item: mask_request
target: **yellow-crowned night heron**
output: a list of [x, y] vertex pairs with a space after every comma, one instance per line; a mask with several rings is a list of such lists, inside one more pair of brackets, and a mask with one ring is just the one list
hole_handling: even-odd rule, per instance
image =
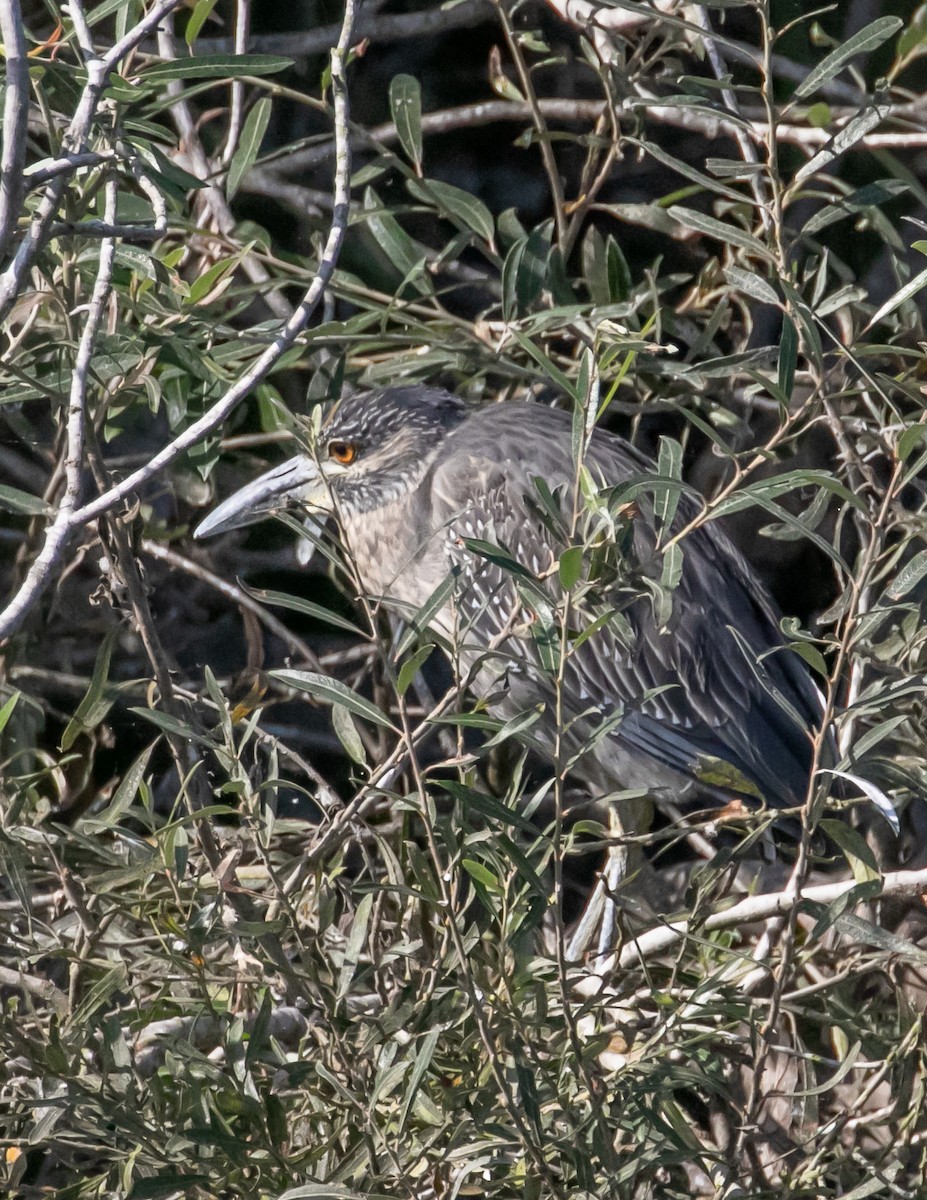
[[[656, 531], [654, 465], [623, 439], [595, 430], [582, 459], [595, 493], [592, 506], [577, 488], [570, 415], [535, 404], [503, 403], [474, 410], [444, 390], [409, 385], [344, 399], [324, 423], [314, 454], [300, 454], [241, 489], [202, 522], [197, 537], [228, 531], [292, 505], [336, 515], [364, 590], [408, 615], [423, 606], [449, 576], [455, 578], [430, 623], [455, 649], [476, 690], [503, 718], [540, 708], [527, 736], [550, 752], [558, 738], [562, 764], [574, 755], [573, 774], [602, 794], [616, 789], [646, 789], [654, 796], [719, 803], [760, 797], [773, 807], [801, 805], [807, 794], [813, 754], [811, 732], [821, 719], [821, 700], [802, 660], [784, 644], [774, 606], [761, 582], [716, 523], [705, 523], [682, 538], [682, 571], [668, 598], [660, 584], [665, 559]], [[683, 494], [664, 541], [698, 512], [697, 502]], [[629, 500], [620, 486], [650, 476]], [[569, 609], [563, 617], [564, 584], [575, 577]]]

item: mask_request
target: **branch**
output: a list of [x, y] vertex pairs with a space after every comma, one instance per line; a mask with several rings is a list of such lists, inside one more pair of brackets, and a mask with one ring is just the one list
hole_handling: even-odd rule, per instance
[[31, 567], [19, 591], [0, 615], [0, 638], [8, 637], [17, 628], [37, 598], [48, 585], [70, 535], [112, 508], [219, 427], [246, 395], [269, 374], [284, 353], [292, 347], [308, 322], [333, 275], [349, 219], [350, 150], [348, 142], [349, 107], [345, 79], [345, 62], [351, 43], [356, 0], [347, 0], [339, 44], [332, 52], [331, 71], [337, 145], [333, 217], [316, 274], [299, 305], [285, 325], [247, 373], [241, 378], [198, 420], [159, 452], [144, 466], [82, 508], [62, 506], [48, 531], [42, 551]]
[[[487, 0], [465, 0], [448, 10], [434, 8], [414, 13], [381, 16], [360, 14], [355, 23], [352, 35], [354, 40], [366, 39], [371, 42], [402, 41], [468, 28], [492, 20], [492, 9]], [[323, 53], [340, 43], [342, 26], [331, 24], [305, 32], [274, 34], [252, 37], [248, 48], [253, 52], [282, 54], [297, 57]], [[233, 39], [202, 39], [197, 39], [197, 46], [203, 54], [233, 50]]]
[[[177, 79], [168, 83], [167, 90], [173, 101], [170, 111], [184, 150], [196, 175], [205, 183], [202, 198], [211, 215], [220, 234], [231, 239], [237, 223], [224, 193], [214, 180], [214, 168], [201, 143], [195, 118], [185, 97], [182, 81]], [[263, 298], [272, 315], [281, 321], [288, 321], [294, 313], [281, 290], [269, 285]], [[252, 283], [271, 285], [271, 276], [262, 262], [250, 252], [241, 259], [241, 268]], [[175, 60], [174, 45], [171, 29], [159, 31], [158, 39], [160, 56], [166, 60]]]
[[0, 262], [5, 257], [18, 223], [24, 191], [23, 170], [26, 151], [30, 81], [23, 23], [18, 0], [0, 0], [0, 37], [3, 41], [5, 61], [5, 89], [2, 138], [2, 153], [0, 157]]
[[[105, 238], [101, 243], [96, 277], [77, 351], [69, 395], [67, 415], [67, 441], [64, 467], [65, 489], [55, 517], [47, 532], [42, 550], [31, 566], [18, 592], [0, 618], [0, 637], [5, 629], [14, 630], [44, 590], [64, 551], [71, 532], [71, 523], [78, 500], [82, 479], [87, 385], [97, 336], [103, 317], [103, 310], [109, 295], [115, 251], [115, 239]], [[115, 222], [117, 198], [117, 185], [114, 179], [106, 184], [105, 220]]]
[[[465, 128], [473, 128], [493, 123], [509, 121], [516, 122], [531, 121], [534, 114], [530, 103], [505, 100], [490, 100], [452, 107], [421, 115], [421, 130], [423, 135], [442, 134]], [[592, 123], [602, 116], [606, 106], [602, 100], [539, 98], [537, 104], [539, 112], [547, 119], [574, 122]], [[289, 175], [301, 174], [327, 161], [335, 151], [331, 141], [290, 153], [281, 153], [278, 161], [273, 154], [261, 159], [263, 167], [277, 162], [277, 171]], [[398, 141], [397, 127], [393, 122], [386, 122], [352, 138], [352, 144], [359, 146], [365, 142], [392, 144]]]
[[[780, 892], [749, 897], [724, 910], [713, 912], [703, 921], [682, 920], [645, 932], [625, 946], [617, 957], [602, 972], [607, 973], [616, 966], [624, 970], [656, 954], [685, 939], [690, 932], [705, 933], [734, 927], [787, 914], [806, 900], [826, 905], [838, 900], [857, 886], [855, 880], [807, 887], [797, 894], [790, 888]], [[915, 895], [927, 889], [927, 868], [919, 871], [901, 871], [888, 873], [882, 878], [879, 896]]]

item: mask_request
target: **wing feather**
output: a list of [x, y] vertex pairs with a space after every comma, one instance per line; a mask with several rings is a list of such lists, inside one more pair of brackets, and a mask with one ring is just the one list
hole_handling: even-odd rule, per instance
[[[595, 768], [621, 786], [672, 787], [698, 778], [706, 757], [731, 764], [775, 806], [802, 802], [812, 761], [810, 730], [820, 719], [820, 700], [803, 662], [784, 646], [774, 606], [745, 560], [714, 524], [703, 526], [685, 539], [682, 571], [665, 627], [659, 627], [646, 580], [658, 579], [662, 564], [646, 497], [640, 501], [622, 543], [614, 548], [614, 576], [579, 615], [581, 629], [609, 606], [619, 612], [568, 654], [561, 693], [562, 707], [578, 741], [620, 708], [625, 715], [592, 752]], [[535, 478], [542, 477], [555, 497], [572, 494], [574, 470], [570, 454], [569, 417], [553, 409], [507, 404], [480, 410], [448, 437], [430, 479], [434, 526], [447, 530], [447, 555], [460, 574], [459, 614], [468, 626], [464, 639], [474, 653], [500, 641], [492, 680], [504, 689], [511, 711], [552, 697], [553, 685], [542, 642], [544, 597], [552, 608], [562, 599], [555, 565], [568, 545], [555, 521], [544, 522]], [[654, 466], [623, 440], [596, 431], [585, 464], [610, 486], [624, 483]], [[520, 580], [501, 559], [472, 549], [474, 540], [497, 547], [525, 571]], [[677, 529], [696, 512], [692, 499], [683, 495], [676, 516]], [[526, 461], [526, 441], [531, 441], [531, 462]], [[492, 686], [484, 667], [482, 684]]]

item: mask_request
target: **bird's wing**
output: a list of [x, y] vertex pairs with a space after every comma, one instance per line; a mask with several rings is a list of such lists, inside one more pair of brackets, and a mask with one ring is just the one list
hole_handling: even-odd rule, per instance
[[[772, 605], [758, 579], [720, 530], [706, 525], [683, 540], [684, 560], [669, 616], [654, 607], [654, 581], [659, 579], [663, 559], [655, 544], [651, 505], [645, 497], [626, 515], [626, 526], [601, 570], [605, 580], [580, 599], [570, 621], [571, 644], [563, 666], [562, 715], [587, 731], [618, 713], [623, 714], [593, 753], [601, 767], [612, 754], [618, 783], [670, 774], [697, 780], [704, 792], [725, 793], [723, 762], [747, 779], [771, 805], [800, 804], [806, 793], [812, 753], [809, 731], [820, 718], [820, 702], [803, 662], [784, 646]], [[464, 623], [463, 641], [475, 649], [497, 644], [498, 661], [510, 660], [506, 681], [514, 700], [550, 696], [553, 661], [548, 616], [562, 598], [557, 564], [570, 543], [564, 523], [546, 511], [535, 480], [540, 477], [567, 507], [573, 491], [568, 419], [547, 409], [533, 409], [528, 424], [519, 405], [486, 410], [494, 419], [477, 424], [481, 412], [450, 436], [429, 480], [435, 524], [446, 531], [449, 560], [459, 568], [459, 618]], [[625, 482], [653, 466], [619, 438], [595, 435], [586, 462], [610, 485]], [[694, 503], [683, 498], [676, 522], [681, 525], [695, 513]], [[752, 790], [728, 784], [727, 793]]]

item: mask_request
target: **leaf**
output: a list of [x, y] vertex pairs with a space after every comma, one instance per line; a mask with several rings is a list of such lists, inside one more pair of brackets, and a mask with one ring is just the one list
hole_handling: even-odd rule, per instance
[[886, 589], [885, 594], [889, 600], [899, 600], [914, 588], [927, 573], [927, 550], [922, 550], [916, 554], [898, 573]]
[[4, 729], [12, 714], [20, 697], [21, 693], [17, 692], [12, 695], [9, 698], [0, 709], [0, 733]]
[[416, 198], [437, 208], [454, 222], [475, 233], [488, 243], [493, 243], [494, 223], [490, 211], [484, 203], [461, 188], [436, 180], [408, 179], [406, 186], [410, 193]]
[[390, 109], [400, 143], [417, 170], [421, 168], [423, 153], [421, 125], [421, 90], [419, 82], [415, 77], [405, 74], [398, 74], [391, 81], [389, 91]]
[[927, 285], [927, 269], [920, 272], [891, 297], [883, 303], [870, 319], [863, 332], [866, 332], [916, 294]]
[[407, 285], [421, 294], [428, 294], [433, 290], [430, 278], [424, 271], [426, 252], [413, 241], [389, 211], [372, 188], [367, 188], [364, 194], [363, 205], [366, 222], [374, 238]]
[[93, 819], [103, 826], [113, 826], [130, 807], [134, 801], [152, 753], [157, 742], [153, 742], [141, 752], [126, 771], [108, 806]]
[[104, 638], [96, 657], [92, 678], [85, 694], [64, 731], [61, 741], [61, 750], [68, 751], [80, 735], [96, 727], [105, 717], [113, 703], [113, 696], [106, 694], [112, 650], [119, 631], [111, 630]]
[[226, 183], [226, 195], [229, 200], [236, 194], [241, 183], [252, 167], [260, 151], [271, 115], [272, 101], [269, 97], [261, 97], [249, 112], [243, 126], [240, 140], [229, 167]]
[[351, 621], [318, 604], [290, 594], [271, 590], [256, 589], [243, 584], [242, 589], [251, 597], [263, 603], [291, 610], [317, 619], [325, 623], [352, 633], [360, 637], [364, 636], [361, 630]]
[[362, 740], [359, 735], [351, 714], [345, 706], [336, 702], [332, 707], [332, 721], [334, 730], [341, 744], [352, 761], [362, 766], [366, 764], [366, 756]]
[[797, 185], [820, 171], [869, 133], [891, 114], [891, 106], [882, 104], [868, 107], [850, 121], [834, 136], [828, 144], [798, 170], [793, 178]]
[[779, 306], [781, 302], [775, 291], [767, 281], [753, 272], [748, 271], [738, 267], [732, 266], [724, 269], [724, 275], [737, 290], [761, 303]]
[[799, 99], [807, 97], [835, 76], [847, 62], [858, 55], [874, 50], [900, 29], [904, 23], [900, 18], [890, 16], [877, 19], [836, 48], [812, 69], [795, 91], [794, 96]]
[[380, 709], [342, 682], [318, 673], [293, 670], [280, 670], [269, 673], [271, 677], [296, 690], [308, 693], [315, 698], [331, 704], [341, 704], [350, 712], [381, 727], [395, 729]]
[[397, 688], [400, 695], [405, 695], [415, 676], [430, 656], [435, 648], [434, 643], [426, 643], [420, 647], [407, 659], [403, 662], [398, 673]]
[[832, 819], [822, 819], [819, 823], [819, 828], [833, 840], [843, 852], [856, 883], [863, 883], [881, 878], [874, 852], [860, 833], [844, 822]]
[[192, 45], [215, 6], [218, 0], [197, 0], [193, 11], [187, 23], [184, 35], [188, 47]]
[[400, 1114], [398, 1132], [402, 1133], [410, 1110], [426, 1071], [430, 1064], [442, 1031], [440, 1027], [430, 1029], [424, 1038], [421, 1046], [416, 1056], [413, 1068], [406, 1090]]
[[798, 353], [798, 336], [796, 328], [790, 317], [784, 315], [781, 335], [778, 368], [778, 386], [780, 390], [787, 399], [791, 399], [794, 383]]
[[583, 566], [583, 546], [572, 546], [563, 552], [559, 558], [558, 571], [560, 583], [564, 591], [569, 591], [580, 579]]
[[882, 790], [869, 781], [855, 774], [839, 770], [828, 770], [821, 768], [824, 772], [846, 780], [854, 784], [874, 805], [889, 824], [896, 835], [900, 834], [900, 822], [895, 807]]
[[30, 516], [43, 516], [49, 512], [48, 505], [41, 498], [7, 485], [0, 485], [0, 510]]
[[668, 211], [668, 215], [681, 224], [698, 232], [711, 237], [725, 244], [730, 243], [768, 261], [773, 261], [773, 256], [770, 250], [754, 236], [737, 227], [718, 220], [705, 214], [680, 205], [673, 205]]
[[[672, 525], [683, 489], [681, 484], [675, 487], [668, 483], [664, 488], [654, 488], [654, 518], [658, 531], [662, 533]], [[659, 444], [658, 473], [668, 479], [681, 481], [683, 453], [681, 444], [675, 439], [661, 434]]]
[[896, 454], [899, 462], [905, 462], [915, 448], [927, 441], [927, 425], [917, 424], [909, 427], [899, 436], [896, 447]]
[[336, 988], [336, 1000], [341, 1000], [346, 996], [357, 967], [361, 950], [365, 942], [374, 896], [373, 892], [368, 892], [361, 898], [353, 917]]
[[483, 864], [471, 859], [463, 859], [461, 865], [474, 880], [482, 885], [492, 892], [501, 893], [502, 889], [499, 881], [495, 875]]
[[184, 80], [218, 78], [237, 78], [243, 75], [262, 76], [277, 73], [293, 66], [293, 60], [287, 57], [265, 54], [221, 54], [183, 57], [150, 65], [137, 74], [142, 84], [160, 83], [176, 79]]

